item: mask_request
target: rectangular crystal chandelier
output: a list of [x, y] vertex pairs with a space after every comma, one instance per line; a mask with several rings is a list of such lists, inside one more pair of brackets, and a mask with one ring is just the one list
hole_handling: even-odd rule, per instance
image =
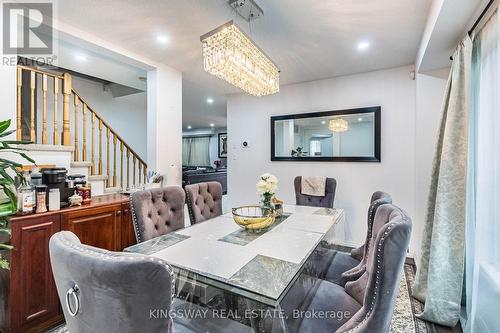
[[279, 90], [279, 70], [274, 64], [254, 42], [231, 21], [206, 34], [200, 37], [202, 44], [204, 69], [209, 73], [216, 76], [241, 89], [255, 96], [262, 96], [277, 93]]

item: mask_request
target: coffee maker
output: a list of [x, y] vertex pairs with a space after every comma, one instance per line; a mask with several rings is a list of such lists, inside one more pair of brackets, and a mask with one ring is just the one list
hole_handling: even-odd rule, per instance
[[[73, 187], [69, 187], [66, 181], [66, 177], [67, 171], [65, 168], [41, 168], [42, 178], [42, 183], [47, 186], [47, 193], [53, 188], [59, 189], [60, 195], [60, 206], [64, 207], [68, 206], [68, 198], [74, 194], [75, 188]], [[47, 194], [47, 204], [49, 204], [49, 197]]]

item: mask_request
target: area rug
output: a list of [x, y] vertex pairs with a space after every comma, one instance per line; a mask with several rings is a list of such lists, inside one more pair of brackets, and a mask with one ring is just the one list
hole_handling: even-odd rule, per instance
[[[404, 268], [404, 273], [401, 280], [400, 287], [391, 324], [390, 333], [434, 333], [435, 331], [432, 324], [426, 322], [415, 317], [415, 313], [420, 313], [423, 308], [423, 304], [411, 297], [411, 288], [415, 274], [413, 265], [406, 264]], [[66, 333], [68, 332], [64, 324], [46, 332], [47, 333]]]

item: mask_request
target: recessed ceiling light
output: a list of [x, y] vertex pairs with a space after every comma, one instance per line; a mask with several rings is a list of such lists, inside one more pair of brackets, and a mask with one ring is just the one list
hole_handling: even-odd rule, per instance
[[322, 123], [320, 124], [326, 124], [326, 121], [324, 120], [320, 122]]
[[189, 125], [188, 124], [187, 129], [192, 129], [192, 127], [193, 126]]
[[370, 47], [370, 43], [367, 41], [362, 41], [358, 43], [357, 48], [360, 51], [364, 51], [366, 50]]
[[83, 62], [87, 61], [87, 59], [86, 55], [85, 55], [81, 53], [76, 53], [74, 56], [76, 60], [81, 61], [79, 62]]
[[206, 99], [206, 101], [208, 104], [212, 104], [214, 101], [214, 99], [209, 97], [209, 98]]
[[214, 127], [215, 126], [214, 123], [210, 123], [210, 127]]
[[361, 118], [356, 119], [360, 122], [364, 119], [360, 117]]
[[156, 37], [156, 41], [161, 44], [167, 44], [169, 42], [169, 38], [165, 35], [159, 35]]

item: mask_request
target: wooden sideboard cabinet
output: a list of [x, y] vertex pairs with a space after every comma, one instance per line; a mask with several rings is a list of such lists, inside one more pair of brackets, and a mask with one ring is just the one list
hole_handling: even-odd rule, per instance
[[58, 231], [67, 230], [76, 234], [80, 239], [82, 243], [114, 251], [119, 251], [128, 246], [135, 244], [135, 236], [130, 213], [129, 200], [127, 196], [115, 194], [93, 198], [91, 205], [64, 209], [57, 212], [51, 212], [21, 216], [16, 216], [10, 219], [12, 230], [12, 244], [14, 248], [11, 255], [11, 267], [10, 276], [6, 279], [8, 296], [5, 315], [0, 314], [0, 319], [5, 318], [4, 323], [0, 322], [0, 332], [5, 333], [40, 332], [64, 320], [51, 269], [48, 246], [50, 237]]

